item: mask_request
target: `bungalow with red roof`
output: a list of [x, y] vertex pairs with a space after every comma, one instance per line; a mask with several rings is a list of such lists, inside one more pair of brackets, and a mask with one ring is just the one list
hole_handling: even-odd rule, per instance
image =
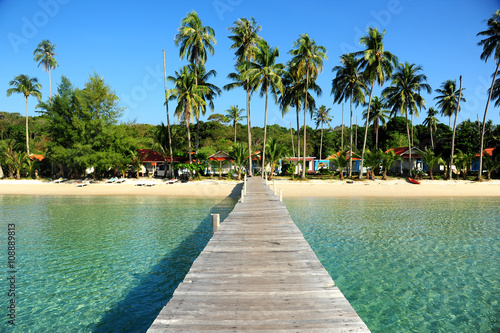
[[401, 162], [400, 160], [395, 161], [391, 168], [390, 167], [390, 172], [397, 174], [409, 173], [410, 167], [413, 171], [413, 169], [424, 170], [423, 161], [418, 149], [414, 147], [411, 148], [411, 167], [410, 164], [410, 150], [406, 147], [399, 147], [397, 148], [391, 148], [386, 151], [386, 153], [391, 150], [395, 151], [396, 156], [400, 156], [402, 158]]
[[[479, 157], [480, 157], [479, 153], [477, 153], [473, 162], [471, 170], [473, 172], [479, 172]], [[495, 148], [487, 148], [483, 150], [483, 157], [486, 156], [493, 156], [493, 151], [494, 153]], [[487, 171], [484, 165], [484, 158], [483, 160], [483, 172], [487, 172]]]
[[[285, 160], [295, 165], [295, 174], [300, 174], [302, 171], [303, 161], [303, 157], [286, 157]], [[306, 173], [315, 173], [315, 157], [305, 157], [306, 163]]]
[[[141, 165], [141, 170], [138, 172], [143, 175], [147, 174], [151, 174], [160, 177], [165, 177], [165, 171], [167, 171], [167, 177], [173, 177], [174, 173], [171, 167], [171, 157], [166, 158], [164, 155], [151, 149], [138, 149], [139, 157], [142, 162]], [[182, 159], [174, 155], [172, 164], [180, 163]]]
[[230, 174], [233, 169], [234, 168], [232, 163], [233, 161], [232, 157], [229, 154], [222, 151], [218, 151], [208, 157], [208, 160], [216, 162], [218, 162], [218, 168], [213, 168], [212, 164], [208, 166], [207, 170], [209, 173], [213, 173], [218, 172], [220, 178], [222, 174]]
[[[355, 172], [359, 172], [360, 168], [360, 163], [361, 159], [359, 157], [355, 157], [353, 153], [352, 162], [353, 160], [353, 167], [352, 171]], [[334, 160], [340, 156], [340, 151], [328, 157], [329, 160]], [[352, 151], [347, 151], [346, 154], [346, 159], [349, 160], [351, 152]], [[335, 164], [332, 164], [331, 167], [331, 168], [334, 172], [336, 169]], [[347, 170], [343, 170], [347, 172], [348, 168]]]

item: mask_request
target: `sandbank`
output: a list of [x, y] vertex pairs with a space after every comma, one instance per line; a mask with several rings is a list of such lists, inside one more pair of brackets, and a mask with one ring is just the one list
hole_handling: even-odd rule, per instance
[[[299, 181], [279, 180], [275, 181], [277, 192], [282, 188], [284, 198], [289, 197], [417, 197], [500, 197], [500, 180], [479, 182], [461, 181], [423, 180], [420, 185], [410, 184], [403, 179], [397, 180], [354, 181], [351, 185], [345, 181], [333, 180], [321, 180]], [[145, 180], [156, 184], [152, 186], [137, 186], [137, 184], [145, 181], [132, 179], [120, 184], [108, 184], [104, 182], [96, 182], [83, 187], [77, 187], [77, 181], [71, 181], [58, 184], [51, 182], [32, 180], [0, 180], [0, 195], [44, 195], [63, 196], [67, 195], [78, 196], [164, 196], [187, 197], [240, 197], [242, 182], [213, 180], [195, 181], [187, 183], [167, 184], [162, 180]], [[269, 183], [272, 188], [272, 182]]]

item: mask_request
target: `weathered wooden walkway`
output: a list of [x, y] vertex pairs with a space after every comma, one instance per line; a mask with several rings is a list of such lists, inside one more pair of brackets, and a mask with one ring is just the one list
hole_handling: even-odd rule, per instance
[[242, 331], [269, 332], [370, 332], [366, 326], [336, 286], [292, 220], [285, 206], [260, 177], [247, 180], [247, 194], [244, 198], [244, 203], [238, 203], [194, 263], [184, 280], [177, 288], [172, 298], [162, 310], [147, 332], [238, 332]]

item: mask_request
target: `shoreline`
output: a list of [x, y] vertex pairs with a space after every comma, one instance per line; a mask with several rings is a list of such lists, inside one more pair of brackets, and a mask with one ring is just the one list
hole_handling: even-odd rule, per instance
[[[282, 188], [284, 198], [291, 197], [297, 198], [318, 197], [426, 197], [500, 197], [500, 180], [496, 180], [480, 182], [464, 181], [423, 180], [420, 185], [411, 184], [402, 179], [396, 180], [355, 181], [351, 184], [338, 180], [316, 180], [302, 181], [276, 180], [277, 194]], [[108, 184], [104, 182], [92, 183], [83, 187], [77, 187], [78, 181], [71, 181], [58, 184], [37, 180], [0, 180], [0, 195], [68, 196], [157, 196], [180, 197], [239, 197], [240, 193], [237, 186], [243, 182], [233, 181], [222, 181], [214, 180], [194, 181], [187, 183], [167, 184], [162, 180], [146, 180], [156, 185], [152, 186], [136, 186], [137, 183], [145, 181], [133, 179], [120, 184]], [[272, 187], [272, 181], [268, 184]]]

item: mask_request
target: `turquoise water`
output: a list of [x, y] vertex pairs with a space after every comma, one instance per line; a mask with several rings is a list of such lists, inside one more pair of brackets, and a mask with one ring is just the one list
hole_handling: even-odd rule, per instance
[[373, 332], [500, 332], [500, 200], [496, 198], [424, 198], [402, 199], [397, 198], [361, 199], [290, 199], [285, 201], [293, 219], [333, 279], [361, 317]]
[[0, 196], [0, 236], [2, 276], [7, 276], [7, 225], [15, 222], [16, 234], [16, 326], [7, 324], [7, 305], [11, 297], [6, 296], [10, 285], [4, 277], [0, 281], [0, 332], [145, 332], [169, 298], [211, 236], [212, 230], [210, 213], [219, 213], [223, 219], [233, 208], [236, 199], [178, 199], [163, 197], [58, 197]]

